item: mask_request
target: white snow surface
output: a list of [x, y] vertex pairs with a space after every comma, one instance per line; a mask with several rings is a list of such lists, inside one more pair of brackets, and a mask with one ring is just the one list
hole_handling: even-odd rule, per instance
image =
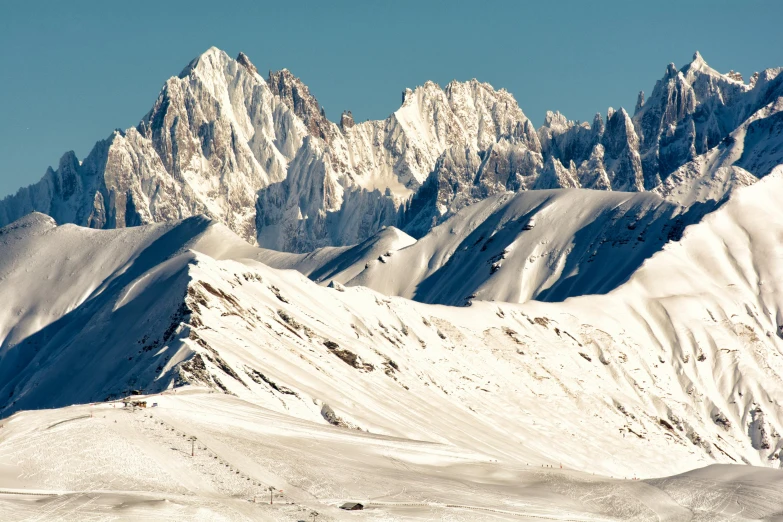
[[[48, 412], [17, 413], [5, 421], [0, 438], [0, 474], [7, 487], [68, 492], [57, 499], [86, 513], [112, 502], [184, 516], [221, 507], [233, 495], [251, 495], [209, 471], [192, 479], [185, 462], [161, 461], [160, 470], [138, 477], [145, 461], [133, 452], [156, 455], [137, 422], [106, 415], [111, 429], [89, 428], [88, 420], [52, 425], [84, 414], [86, 406], [64, 407], [120, 397], [136, 389], [162, 405], [152, 413], [212, 447], [219, 443], [229, 467], [267, 484], [280, 478], [309, 492], [295, 500], [295, 506], [332, 505], [354, 499], [479, 506], [572, 519], [685, 519], [683, 508], [696, 520], [772, 519], [781, 502], [761, 485], [753, 513], [710, 500], [725, 493], [720, 471], [644, 484], [673, 491], [653, 506], [638, 497], [651, 498], [605, 477], [653, 479], [715, 464], [780, 467], [783, 387], [781, 268], [783, 223], [775, 204], [783, 194], [783, 168], [754, 185], [737, 191], [728, 202], [641, 263], [625, 283], [603, 295], [587, 295], [560, 302], [496, 303], [476, 300], [469, 308], [432, 305], [386, 296], [364, 287], [320, 287], [297, 271], [272, 269], [257, 260], [269, 254], [245, 243], [224, 226], [204, 218], [117, 230], [93, 230], [70, 225], [59, 226], [37, 213], [0, 230], [0, 296], [5, 304], [0, 322], [0, 406], [5, 416], [24, 409], [59, 408]], [[94, 441], [95, 451], [86, 457], [86, 477], [55, 472], [46, 451], [73, 438]], [[354, 477], [370, 476], [391, 465], [399, 479], [336, 478], [329, 457], [361, 468]], [[370, 440], [399, 441], [384, 463], [355, 456], [371, 450]], [[389, 228], [368, 250], [405, 246], [411, 239]], [[528, 481], [547, 483], [545, 495], [564, 494], [544, 512]], [[310, 458], [297, 453], [322, 434], [336, 443]], [[475, 502], [464, 501], [472, 496], [441, 484], [481, 482]], [[9, 513], [32, 507], [15, 493], [8, 496]], [[119, 450], [128, 461], [128, 472], [111, 469]], [[539, 196], [556, 201], [581, 192], [563, 191]], [[218, 492], [198, 501], [204, 479]], [[617, 500], [589, 502], [597, 488]], [[441, 477], [414, 488], [417, 474]], [[407, 516], [380, 506], [377, 517]], [[731, 484], [757, 483], [752, 471]], [[619, 509], [640, 502], [646, 506], [633, 514]], [[149, 504], [149, 494], [178, 504]], [[385, 265], [419, 243], [392, 252]], [[638, 205], [660, 202], [654, 195], [645, 195]], [[306, 433], [291, 434], [295, 423], [304, 423]], [[545, 225], [545, 214], [523, 235]], [[701, 501], [684, 492], [696, 488]], [[263, 434], [282, 433], [286, 442]], [[618, 193], [618, 205], [629, 203]]]
[[391, 226], [355, 247], [319, 249], [309, 254], [290, 254], [273, 251], [261, 251], [256, 258], [272, 267], [296, 269], [317, 282], [327, 284], [333, 280], [347, 286], [365, 286], [387, 295], [396, 295], [423, 302], [462, 306], [476, 300], [514, 302], [531, 300], [560, 301], [577, 295], [606, 293], [626, 281], [639, 266], [671, 240], [678, 240], [684, 226], [697, 222], [717, 205], [695, 203], [688, 208], [668, 202], [653, 194], [569, 189], [528, 191], [500, 194], [466, 207], [417, 241]]
[[[497, 459], [463, 447], [377, 435], [299, 420], [227, 395], [181, 389], [177, 392], [141, 397], [157, 407], [134, 410], [112, 403], [22, 413], [4, 421], [0, 436], [0, 510], [4, 520], [123, 520], [284, 521], [311, 520], [315, 511], [318, 520], [439, 520], [472, 521], [524, 520], [613, 521], [730, 521], [775, 520], [783, 504], [781, 472], [757, 467], [717, 464], [671, 477], [637, 480], [632, 477], [607, 477], [573, 470]], [[365, 504], [362, 512], [345, 512], [336, 508], [347, 499]]]

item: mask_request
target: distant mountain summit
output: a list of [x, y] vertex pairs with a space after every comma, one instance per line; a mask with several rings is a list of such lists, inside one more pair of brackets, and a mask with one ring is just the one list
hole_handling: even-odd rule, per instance
[[235, 60], [219, 49], [210, 48], [164, 85], [150, 112], [136, 126], [100, 141], [82, 162], [71, 152], [65, 154], [56, 169], [48, 169], [42, 180], [0, 201], [0, 227], [36, 210], [51, 216], [59, 223], [73, 223], [94, 228], [121, 228], [203, 214], [222, 223], [249, 242], [279, 250], [304, 253], [319, 247], [358, 244], [386, 226], [395, 226], [414, 237], [421, 237], [464, 207], [503, 192], [571, 187], [634, 192], [653, 190], [668, 199], [687, 206], [697, 201], [720, 200], [735, 187], [752, 183], [783, 161], [781, 122], [783, 86], [779, 68], [753, 74], [746, 84], [737, 72], [717, 73], [696, 53], [692, 62], [679, 70], [671, 63], [647, 100], [641, 92], [633, 116], [621, 108], [596, 115], [592, 123], [575, 122], [558, 113], [548, 113], [543, 126], [536, 130], [509, 92], [474, 80], [450, 83], [443, 88], [431, 82], [403, 92], [402, 106], [385, 120], [356, 122], [347, 110], [338, 124], [331, 122], [306, 85], [286, 69], [263, 76], [243, 52]]

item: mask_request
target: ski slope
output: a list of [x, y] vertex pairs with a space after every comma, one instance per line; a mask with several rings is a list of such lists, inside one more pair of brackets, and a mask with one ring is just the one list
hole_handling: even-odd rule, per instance
[[[142, 398], [158, 407], [134, 410], [112, 403], [21, 413], [5, 421], [0, 434], [0, 509], [4, 520], [260, 520], [291, 521], [307, 519], [316, 511], [318, 520], [452, 520], [459, 521], [538, 520], [609, 521], [773, 520], [783, 507], [783, 479], [778, 471], [742, 466], [716, 465], [672, 477], [637, 480], [630, 476], [610, 478], [572, 470], [501, 460], [461, 447], [370, 434], [298, 420], [227, 395], [210, 393], [203, 389], [182, 390]], [[364, 512], [342, 512], [337, 507], [347, 500], [363, 502]]]

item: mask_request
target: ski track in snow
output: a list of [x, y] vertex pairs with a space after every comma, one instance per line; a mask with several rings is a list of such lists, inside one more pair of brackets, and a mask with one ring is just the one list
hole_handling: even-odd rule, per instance
[[[5, 520], [280, 520], [299, 520], [316, 509], [321, 520], [365, 519], [378, 520], [561, 520], [584, 521], [642, 520], [757, 520], [783, 508], [782, 482], [777, 472], [727, 466], [707, 468], [675, 477], [642, 481], [611, 479], [575, 471], [481, 461], [455, 447], [442, 447], [439, 451], [462, 456], [463, 463], [446, 465], [431, 458], [431, 444], [377, 436], [300, 421], [274, 413], [232, 397], [200, 389], [140, 398], [159, 403], [159, 407], [131, 410], [111, 403], [27, 413], [6, 421], [0, 440], [0, 505]], [[347, 499], [366, 503], [365, 512], [348, 514], [335, 508]], [[268, 485], [275, 485], [274, 504], [269, 506]], [[59, 444], [52, 444], [46, 434], [56, 429]], [[419, 453], [425, 460], [409, 461], [408, 452]], [[80, 420], [49, 427], [63, 417]], [[195, 456], [191, 457], [191, 437], [196, 435]], [[73, 440], [71, 448], [62, 444]]]

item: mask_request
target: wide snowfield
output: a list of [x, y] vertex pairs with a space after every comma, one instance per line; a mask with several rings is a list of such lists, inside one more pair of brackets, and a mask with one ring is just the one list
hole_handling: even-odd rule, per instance
[[[530, 463], [506, 462], [462, 447], [368, 434], [360, 431], [320, 425], [267, 410], [234, 397], [197, 388], [144, 398], [156, 408], [130, 410], [115, 402], [27, 412], [6, 419], [0, 432], [0, 512], [4, 521], [69, 520], [312, 520], [312, 511], [318, 512], [317, 520], [674, 520], [783, 520], [783, 474], [775, 470], [743, 466], [716, 465], [669, 478], [636, 480], [631, 477], [610, 477]], [[364, 512], [345, 512], [336, 508], [347, 500], [365, 503]], [[269, 505], [269, 486], [274, 486], [273, 505]]]

